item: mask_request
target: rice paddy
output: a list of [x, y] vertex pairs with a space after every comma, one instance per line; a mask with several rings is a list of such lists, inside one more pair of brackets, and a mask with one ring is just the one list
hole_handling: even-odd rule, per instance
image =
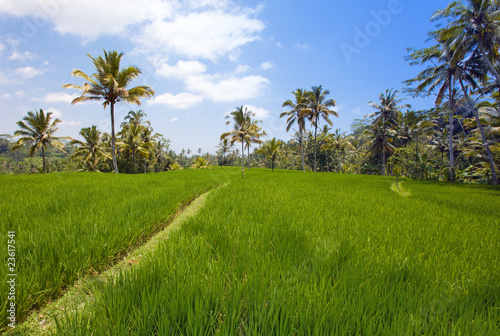
[[[230, 183], [211, 192], [202, 208], [139, 263], [108, 280], [96, 283], [93, 288], [94, 300], [80, 309], [67, 311], [63, 318], [58, 318], [53, 333], [59, 335], [492, 335], [500, 334], [500, 223], [499, 219], [500, 189], [493, 187], [403, 181], [404, 195], [394, 190], [392, 178], [380, 177], [259, 170], [251, 169], [243, 181], [236, 170], [185, 171], [143, 176], [126, 176], [71, 174], [3, 179], [12, 186], [8, 194], [2, 180], [2, 194], [12, 198], [11, 202], [2, 201], [2, 215], [8, 210], [4, 230], [17, 230], [19, 254], [31, 257], [19, 265], [19, 275], [28, 279], [18, 293], [33, 298], [34, 292], [56, 287], [51, 297], [56, 297], [62, 287], [92, 270], [103, 271], [122, 254], [156, 230], [178, 206], [196, 195], [226, 183]], [[47, 191], [45, 201], [20, 202], [28, 190]], [[80, 197], [96, 207], [104, 203], [100, 212], [79, 201]], [[51, 283], [42, 281], [41, 273], [52, 274]], [[95, 213], [93, 219], [85, 220], [86, 212]], [[101, 251], [97, 247], [108, 241], [110, 245]], [[94, 263], [86, 261], [89, 255], [96, 255]], [[92, 241], [104, 236], [99, 245]], [[63, 258], [75, 255], [71, 262]], [[101, 192], [83, 192], [97, 189]]]

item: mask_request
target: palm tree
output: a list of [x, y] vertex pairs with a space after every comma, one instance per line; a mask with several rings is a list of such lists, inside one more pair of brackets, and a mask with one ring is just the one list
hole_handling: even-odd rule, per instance
[[272, 139], [267, 141], [263, 144], [261, 148], [258, 149], [258, 152], [264, 154], [266, 157], [266, 159], [271, 160], [272, 171], [274, 171], [274, 163], [277, 158], [281, 155], [281, 148], [283, 144], [283, 142], [279, 140], [275, 140], [277, 139], [275, 138]]
[[378, 110], [370, 116], [375, 117], [371, 125], [376, 129], [380, 130], [382, 138], [382, 172], [385, 177], [386, 174], [386, 148], [388, 147], [387, 140], [387, 132], [389, 127], [393, 129], [397, 128], [396, 118], [397, 120], [397, 114], [402, 107], [398, 105], [403, 99], [398, 99], [398, 90], [394, 91], [391, 89], [379, 95], [379, 104], [371, 101], [367, 104]]
[[307, 98], [307, 104], [308, 108], [307, 113], [308, 118], [315, 130], [314, 133], [314, 171], [317, 172], [317, 129], [319, 125], [320, 116], [331, 126], [333, 126], [333, 124], [329, 118], [329, 114], [338, 117], [338, 113], [334, 111], [329, 109], [329, 107], [334, 107], [336, 103], [334, 99], [326, 99], [326, 96], [330, 94], [329, 90], [323, 90], [322, 86], [313, 86], [311, 91], [306, 92]]
[[222, 165], [226, 164], [225, 163], [226, 152], [227, 153], [230, 151], [233, 146], [230, 142], [229, 139], [225, 138], [226, 139], [221, 140], [219, 144], [220, 145], [217, 145], [218, 150], [218, 154], [222, 156]]
[[98, 171], [97, 167], [101, 162], [106, 160], [111, 159], [111, 155], [106, 151], [110, 149], [104, 145], [101, 138], [101, 133], [94, 124], [92, 127], [82, 128], [79, 134], [83, 137], [85, 141], [74, 140], [70, 143], [73, 145], [77, 145], [75, 152], [72, 157], [79, 157], [83, 159], [83, 162], [89, 171], [95, 172]]
[[143, 120], [143, 118], [148, 115], [142, 110], [134, 111], [130, 110], [127, 115], [124, 119], [125, 121], [121, 123], [120, 127], [125, 130], [130, 125], [132, 124], [146, 126], [151, 126], [151, 122], [147, 120]]
[[25, 121], [18, 121], [17, 124], [20, 128], [20, 130], [15, 131], [14, 136], [21, 136], [12, 147], [11, 151], [16, 151], [24, 146], [28, 146], [30, 155], [33, 156], [41, 148], [43, 161], [43, 172], [46, 173], [46, 164], [45, 151], [50, 146], [55, 147], [64, 152], [63, 148], [64, 146], [59, 140], [64, 138], [52, 136], [59, 128], [55, 126], [63, 121], [58, 119], [51, 120], [52, 112], [45, 113], [42, 109], [34, 113], [30, 111], [26, 114], [29, 114], [22, 119]]
[[452, 1], [445, 9], [437, 11], [432, 17], [432, 20], [446, 19], [448, 23], [446, 27], [438, 32], [439, 39], [445, 43], [445, 47], [442, 51], [452, 54], [452, 58], [456, 64], [458, 60], [463, 58], [464, 53], [469, 50], [473, 50], [473, 53], [477, 52], [484, 64], [495, 78], [498, 86], [500, 86], [500, 76], [493, 63], [499, 58], [498, 47], [500, 39], [498, 1], [492, 0], [468, 0], [468, 5], [465, 7], [462, 1]]
[[248, 128], [247, 135], [245, 138], [247, 151], [248, 168], [250, 169], [250, 163], [251, 165], [250, 156], [250, 148], [252, 143], [257, 144], [261, 144], [263, 141], [259, 139], [267, 134], [266, 133], [261, 127], [256, 124], [262, 121], [258, 120], [255, 120], [251, 119], [248, 124], [250, 124]]
[[287, 126], [286, 131], [288, 132], [295, 122], [297, 123], [299, 130], [299, 143], [301, 159], [302, 167], [303, 172], [305, 172], [304, 151], [303, 144], [303, 133], [305, 129], [305, 118], [308, 112], [310, 112], [307, 107], [307, 98], [306, 93], [304, 89], [297, 89], [292, 93], [295, 97], [295, 102], [288, 100], [283, 103], [281, 107], [288, 107], [292, 110], [280, 113], [280, 118], [287, 116]]
[[118, 143], [120, 149], [132, 155], [132, 173], [135, 173], [135, 165], [136, 153], [146, 158], [150, 157], [149, 156], [149, 149], [154, 145], [149, 141], [144, 141], [143, 136], [144, 126], [138, 125], [131, 125], [129, 131], [124, 136], [124, 140]]
[[200, 156], [194, 160], [192, 166], [190, 166], [194, 169], [205, 169], [210, 167], [209, 161], [207, 159]]
[[111, 137], [113, 168], [115, 173], [118, 173], [116, 154], [116, 138], [114, 124], [114, 107], [116, 103], [122, 101], [135, 104], [140, 105], [140, 99], [146, 97], [153, 97], [154, 91], [148, 86], [137, 86], [127, 90], [127, 87], [131, 81], [139, 76], [141, 72], [137, 67], [131, 66], [120, 70], [120, 64], [123, 54], [112, 51], [106, 52], [104, 49], [104, 59], [101, 55], [95, 58], [88, 54], [96, 68], [97, 72], [90, 76], [75, 68], [72, 72], [73, 77], [81, 77], [87, 82], [82, 85], [68, 84], [63, 85], [63, 88], [71, 88], [76, 89], [82, 92], [81, 96], [74, 99], [71, 104], [88, 101], [95, 101], [104, 100], [103, 104], [104, 108], [110, 105], [111, 125]]
[[453, 180], [454, 162], [453, 130], [454, 126], [454, 122], [453, 117], [455, 113], [455, 98], [456, 90], [455, 85], [457, 77], [457, 73], [460, 69], [457, 65], [458, 63], [453, 60], [449, 54], [443, 54], [439, 46], [436, 45], [430, 48], [424, 49], [418, 57], [421, 64], [431, 61], [432, 65], [418, 74], [416, 78], [406, 82], [409, 83], [420, 82], [418, 86], [413, 91], [417, 93], [426, 91], [428, 95], [437, 90], [436, 101], [435, 99], [436, 106], [440, 106], [445, 96], [448, 95], [449, 103], [448, 125], [449, 159], [449, 180]]
[[[223, 133], [220, 138], [222, 140], [228, 138], [232, 145], [236, 142], [242, 142], [242, 176], [244, 179], [244, 169], [245, 171], [244, 162], [244, 152], [245, 138], [248, 136], [249, 128], [251, 125], [251, 118], [255, 114], [242, 106], [236, 108], [236, 110], [232, 112], [224, 118], [232, 118], [234, 123], [232, 131]], [[226, 121], [226, 125], [230, 124], [230, 121]]]

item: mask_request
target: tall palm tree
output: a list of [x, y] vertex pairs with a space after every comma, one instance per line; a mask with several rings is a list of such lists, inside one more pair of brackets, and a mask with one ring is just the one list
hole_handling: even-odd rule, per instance
[[282, 141], [278, 140], [275, 138], [272, 139], [267, 141], [263, 144], [261, 148], [258, 149], [258, 152], [263, 154], [267, 157], [265, 158], [271, 161], [271, 163], [272, 171], [274, 171], [274, 164], [276, 160], [281, 154], [281, 150], [283, 143]]
[[77, 140], [73, 140], [70, 144], [78, 146], [75, 151], [73, 157], [78, 157], [83, 159], [84, 166], [90, 171], [94, 172], [98, 171], [97, 167], [101, 162], [106, 160], [111, 159], [111, 155], [108, 153], [109, 147], [105, 146], [101, 138], [101, 133], [94, 124], [93, 126], [81, 129], [79, 133], [84, 139], [84, 141]]
[[[244, 178], [245, 174], [244, 173], [245, 168], [244, 163], [244, 150], [245, 140], [248, 135], [249, 129], [251, 125], [251, 119], [255, 114], [242, 106], [236, 108], [236, 110], [231, 112], [230, 114], [225, 117], [227, 119], [232, 118], [234, 123], [233, 126], [233, 130], [223, 133], [220, 138], [222, 140], [228, 138], [232, 145], [236, 142], [242, 142], [242, 177]], [[227, 120], [226, 125], [230, 124], [231, 122]]]
[[140, 125], [131, 125], [127, 133], [123, 135], [124, 137], [123, 141], [119, 142], [118, 145], [120, 149], [132, 155], [132, 173], [135, 173], [135, 163], [137, 154], [142, 156], [148, 158], [150, 154], [149, 150], [154, 144], [150, 141], [144, 141], [143, 134], [145, 130], [145, 127]]
[[456, 65], [458, 64], [448, 53], [443, 53], [441, 47], [437, 45], [430, 48], [424, 49], [422, 53], [418, 57], [421, 64], [429, 62], [433, 64], [418, 74], [416, 78], [406, 82], [408, 83], [419, 82], [418, 86], [413, 90], [417, 93], [424, 92], [430, 94], [437, 91], [435, 102], [437, 106], [441, 106], [444, 98], [447, 94], [449, 101], [448, 125], [449, 159], [449, 180], [454, 180], [454, 152], [453, 139], [454, 117], [456, 105], [455, 102], [457, 72], [461, 69]]
[[372, 123], [373, 127], [381, 131], [382, 139], [382, 172], [385, 177], [386, 173], [386, 148], [388, 147], [387, 140], [387, 134], [388, 128], [396, 129], [397, 125], [396, 121], [398, 113], [403, 106], [397, 105], [405, 99], [399, 99], [397, 95], [399, 91], [391, 89], [379, 95], [379, 104], [371, 101], [367, 103], [378, 111], [371, 115], [371, 117], [375, 117]]
[[63, 121], [59, 119], [51, 119], [52, 112], [45, 113], [42, 109], [34, 113], [30, 111], [27, 114], [22, 120], [16, 123], [21, 129], [14, 132], [14, 136], [18, 136], [20, 137], [12, 147], [11, 151], [16, 151], [24, 146], [28, 146], [30, 155], [33, 156], [38, 150], [42, 150], [43, 166], [43, 172], [46, 173], [46, 164], [45, 151], [50, 146], [55, 147], [64, 152], [64, 145], [60, 141], [61, 137], [56, 137], [53, 135], [59, 128], [55, 126]]
[[246, 146], [247, 152], [248, 168], [250, 168], [250, 150], [251, 144], [259, 144], [263, 143], [263, 141], [259, 139], [266, 135], [267, 135], [265, 131], [257, 124], [262, 121], [258, 120], [251, 119], [249, 123], [248, 132], [247, 130], [247, 135], [245, 138], [246, 143], [245, 148]]
[[303, 145], [303, 133], [305, 129], [305, 121], [307, 113], [310, 112], [307, 106], [307, 98], [306, 93], [304, 89], [297, 89], [292, 93], [295, 97], [295, 102], [288, 100], [283, 103], [281, 107], [288, 107], [292, 110], [280, 113], [280, 118], [287, 116], [287, 126], [286, 131], [288, 132], [293, 125], [293, 124], [297, 123], [299, 130], [299, 144], [301, 159], [303, 173], [305, 170], [304, 150]]
[[330, 94], [330, 90], [323, 90], [322, 85], [318, 86], [313, 86], [311, 91], [307, 91], [307, 103], [308, 107], [307, 114], [309, 120], [314, 128], [314, 171], [317, 172], [317, 129], [319, 125], [320, 117], [322, 117], [331, 127], [333, 124], [329, 117], [331, 115], [338, 117], [338, 113], [334, 111], [329, 109], [329, 107], [334, 107], [336, 104], [335, 100], [331, 99], [326, 99], [326, 96]]
[[438, 32], [439, 37], [445, 44], [444, 52], [452, 53], [452, 59], [456, 62], [463, 58], [463, 54], [468, 50], [473, 50], [478, 53], [484, 64], [495, 78], [498, 86], [500, 86], [500, 75], [494, 65], [494, 63], [498, 58], [499, 54], [498, 50], [500, 38], [500, 18], [498, 10], [498, 1], [492, 0], [467, 0], [468, 4], [466, 7], [462, 1], [452, 1], [445, 9], [437, 11], [432, 17], [433, 20], [445, 19], [448, 23], [446, 27]]
[[81, 96], [74, 99], [71, 104], [88, 101], [97, 101], [104, 100], [103, 104], [104, 108], [110, 105], [111, 125], [111, 137], [113, 168], [115, 173], [118, 173], [116, 154], [116, 139], [114, 123], [114, 107], [117, 102], [123, 101], [129, 103], [141, 104], [140, 99], [146, 97], [153, 97], [154, 91], [148, 86], [138, 86], [128, 89], [127, 88], [131, 81], [139, 76], [141, 72], [137, 67], [131, 66], [120, 70], [120, 64], [123, 54], [115, 51], [106, 52], [104, 49], [104, 59], [101, 55], [95, 58], [88, 54], [96, 68], [97, 72], [89, 76], [82, 71], [77, 69], [72, 70], [72, 76], [82, 78], [87, 82], [82, 85], [68, 84], [63, 85], [63, 88], [71, 88], [76, 89], [82, 92]]

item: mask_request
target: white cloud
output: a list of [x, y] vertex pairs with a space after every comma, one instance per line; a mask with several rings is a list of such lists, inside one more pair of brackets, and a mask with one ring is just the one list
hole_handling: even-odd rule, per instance
[[176, 95], [173, 95], [169, 93], [162, 94], [156, 97], [152, 100], [147, 102], [149, 104], [164, 104], [172, 108], [177, 109], [186, 109], [191, 107], [203, 101], [203, 96], [184, 92]]
[[13, 61], [14, 60], [19, 60], [24, 62], [24, 61], [28, 60], [32, 60], [36, 58], [36, 55], [28, 51], [20, 53], [16, 51], [15, 50], [9, 58], [9, 60]]
[[236, 59], [240, 47], [258, 39], [257, 33], [264, 29], [264, 22], [250, 17], [253, 11], [240, 9], [239, 11], [226, 11], [220, 10], [209, 10], [202, 12], [194, 12], [186, 14], [176, 15], [173, 20], [156, 20], [147, 25], [140, 36], [136, 37], [137, 42], [151, 49], [161, 48], [167, 52], [172, 52], [191, 58], [205, 58], [213, 61], [226, 56], [232, 59]]
[[24, 91], [19, 91], [15, 92], [16, 97], [21, 98], [27, 97], [26, 96], [26, 92]]
[[310, 49], [309, 45], [305, 44], [298, 43], [294, 44], [294, 46], [295, 47], [299, 49], [305, 50], [309, 50]]
[[15, 16], [34, 16], [40, 23], [53, 22], [56, 31], [62, 34], [68, 33], [77, 35], [88, 41], [93, 40], [102, 35], [113, 35], [125, 32], [127, 27], [143, 22], [166, 17], [172, 14], [173, 1], [149, 0], [136, 1], [132, 0], [95, 0], [77, 1], [59, 0], [53, 1], [23, 0], [22, 7], [17, 0], [3, 0], [0, 9], [0, 14], [7, 14]]
[[0, 98], [3, 99], [8, 99], [12, 96], [8, 93], [5, 93], [1, 95]]
[[174, 122], [179, 120], [179, 118], [177, 117], [173, 117], [175, 118], [170, 119], [170, 122]]
[[254, 118], [257, 119], [264, 119], [268, 117], [269, 117], [270, 113], [268, 110], [251, 105], [245, 105], [246, 108], [248, 108], [248, 110], [253, 112], [255, 114]]
[[238, 66], [234, 72], [234, 74], [239, 74], [247, 72], [250, 70], [250, 66], [246, 65], [238, 65]]
[[187, 78], [185, 82], [188, 90], [201, 94], [205, 99], [217, 102], [231, 102], [253, 98], [259, 96], [269, 83], [269, 80], [261, 76], [252, 75], [243, 77], [239, 77], [231, 75], [223, 78], [219, 75], [201, 75]]
[[76, 98], [80, 95], [76, 94], [71, 94], [73, 95], [63, 92], [53, 92], [47, 94], [39, 100], [42, 100], [48, 103], [60, 103], [58, 102], [65, 103], [70, 103]]
[[10, 82], [10, 79], [9, 78], [4, 72], [0, 71], [0, 84], [5, 84]]
[[156, 72], [159, 75], [167, 78], [172, 77], [176, 78], [183, 79], [187, 76], [203, 73], [206, 71], [206, 66], [200, 62], [196, 61], [181, 61], [183, 60], [177, 62], [177, 64], [173, 66], [167, 65], [169, 64], [164, 63], [160, 65]]
[[30, 66], [26, 66], [28, 67], [20, 68], [16, 69], [15, 72], [17, 74], [25, 78], [25, 79], [29, 79], [42, 74], [46, 72], [46, 70], [37, 69]]
[[59, 118], [59, 120], [62, 116], [62, 112], [59, 110], [51, 107], [51, 108], [46, 109], [46, 111], [44, 108], [45, 113], [52, 112], [52, 116], [50, 117], [55, 118]]
[[261, 69], [264, 70], [268, 70], [273, 68], [274, 67], [273, 63], [269, 62], [263, 62], [260, 66]]
[[67, 121], [69, 122], [63, 121], [62, 123], [69, 126], [78, 126], [82, 124], [82, 122], [78, 121]]

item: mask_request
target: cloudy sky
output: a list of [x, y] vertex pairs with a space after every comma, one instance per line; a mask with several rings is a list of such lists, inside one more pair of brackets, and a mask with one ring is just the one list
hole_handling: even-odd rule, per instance
[[[63, 121], [57, 134], [77, 138], [80, 129], [96, 124], [102, 131], [110, 131], [109, 112], [100, 103], [70, 104], [79, 92], [70, 89], [62, 90], [62, 84], [83, 84], [82, 79], [71, 77], [71, 71], [77, 68], [91, 75], [95, 70], [88, 55], [97, 56], [103, 54], [103, 49], [123, 52], [122, 66], [136, 65], [143, 73], [132, 85], [150, 85], [156, 92], [155, 98], [143, 100], [141, 106], [119, 103], [116, 108], [117, 125], [130, 110], [144, 109], [155, 131], [170, 139], [174, 150], [202, 148], [203, 152], [214, 152], [221, 133], [228, 130], [223, 117], [238, 106], [244, 105], [254, 112], [271, 138], [289, 139], [284, 121], [279, 119], [283, 101], [293, 98], [294, 89], [321, 85], [332, 92], [329, 97], [336, 100], [339, 117], [333, 119], [334, 127], [349, 132], [352, 121], [372, 112], [366, 102], [377, 99], [378, 94], [390, 88], [401, 89], [403, 81], [416, 75], [419, 69], [409, 66], [403, 59], [406, 47], [425, 47], [426, 33], [435, 27], [428, 19], [434, 11], [445, 7], [449, 1], [375, 0], [342, 1], [338, 0], [140, 0], [0, 0], [0, 134], [12, 134], [16, 129], [16, 122], [29, 112], [39, 108], [52, 112]], [[407, 100], [416, 110], [432, 107], [432, 99]]]

